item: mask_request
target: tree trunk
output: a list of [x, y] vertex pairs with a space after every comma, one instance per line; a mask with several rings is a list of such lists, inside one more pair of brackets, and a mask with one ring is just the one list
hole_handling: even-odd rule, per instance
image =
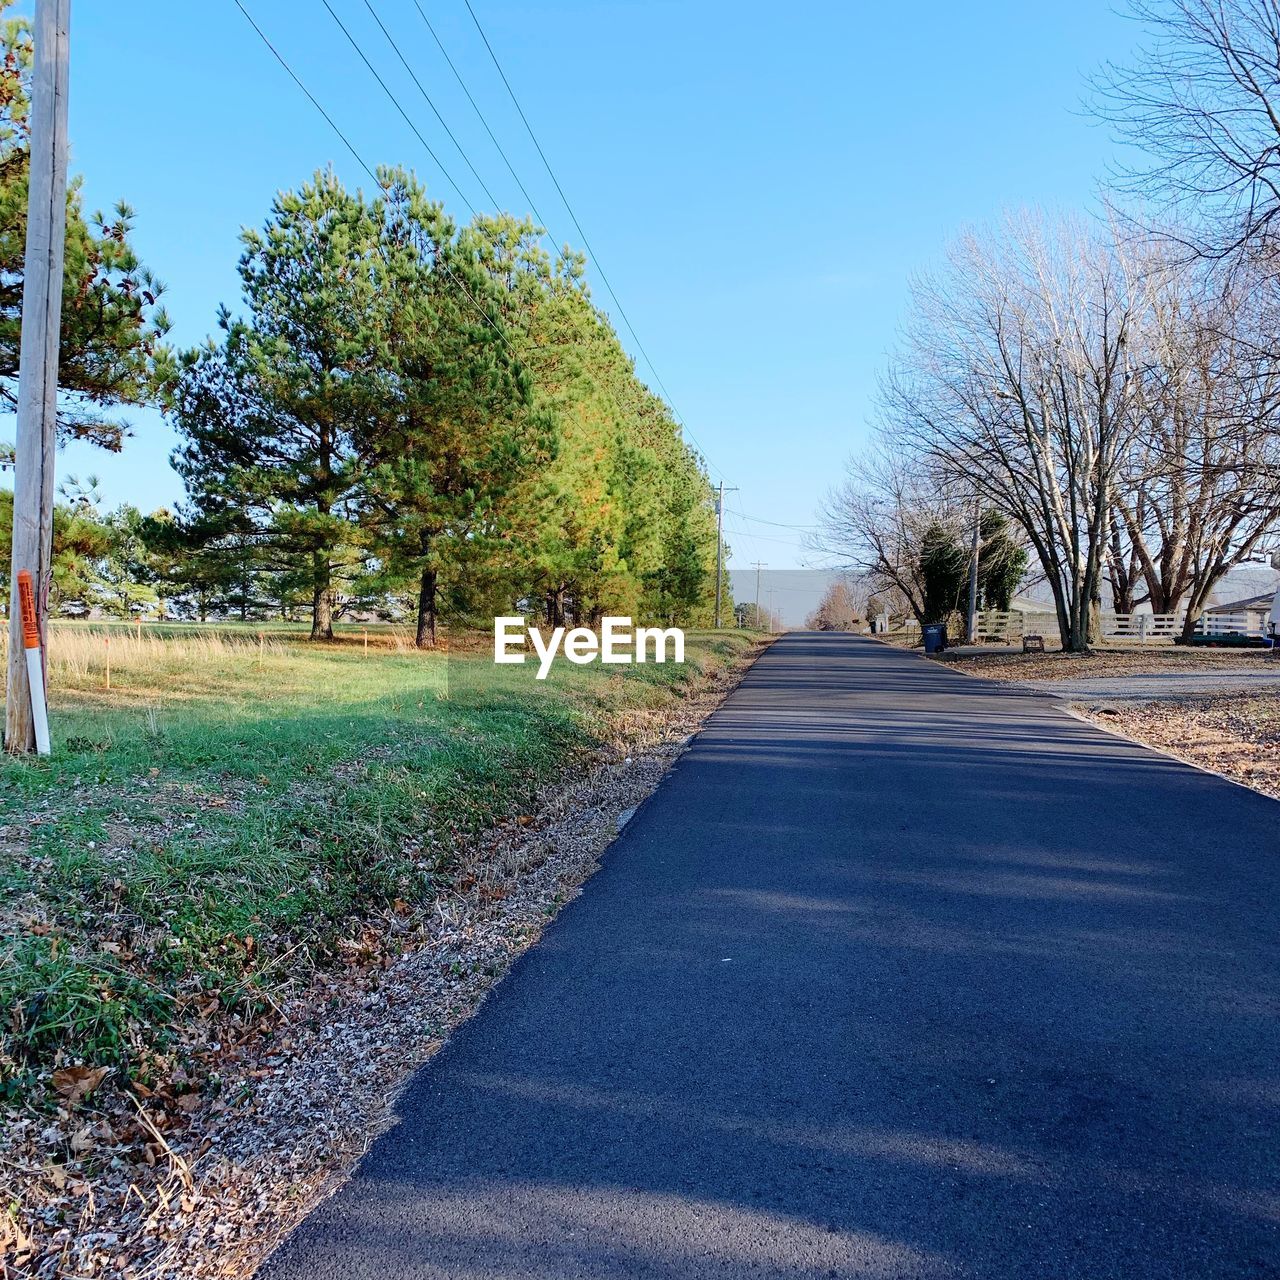
[[333, 600], [328, 555], [319, 551], [313, 557], [313, 615], [311, 633], [311, 640], [333, 640], [332, 612]]
[[420, 649], [434, 649], [436, 645], [436, 631], [437, 615], [436, 610], [437, 576], [434, 568], [424, 567], [421, 578], [417, 614], [416, 647]]
[[313, 571], [312, 575], [313, 591], [311, 640], [330, 640], [334, 639], [333, 626], [333, 597], [330, 565], [327, 551], [317, 551], [312, 556]]
[[566, 586], [562, 584], [547, 593], [547, 622], [553, 628], [565, 625], [565, 604]]

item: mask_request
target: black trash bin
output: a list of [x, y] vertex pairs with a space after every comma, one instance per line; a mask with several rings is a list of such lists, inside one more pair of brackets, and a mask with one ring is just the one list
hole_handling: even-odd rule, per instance
[[923, 635], [924, 653], [931, 654], [942, 652], [947, 646], [946, 624], [928, 624], [923, 627]]

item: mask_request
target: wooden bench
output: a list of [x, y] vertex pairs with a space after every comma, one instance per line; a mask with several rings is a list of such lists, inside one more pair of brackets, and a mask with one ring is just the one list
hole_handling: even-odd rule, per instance
[[1024, 635], [1022, 639], [1022, 650], [1024, 654], [1034, 652], [1045, 653], [1045, 648], [1043, 636], [1036, 634]]

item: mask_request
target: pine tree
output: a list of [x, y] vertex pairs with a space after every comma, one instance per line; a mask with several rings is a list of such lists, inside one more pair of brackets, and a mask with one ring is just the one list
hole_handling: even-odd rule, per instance
[[[172, 371], [171, 357], [161, 341], [170, 324], [159, 300], [164, 288], [138, 258], [130, 240], [135, 213], [122, 202], [108, 215], [84, 213], [78, 177], [69, 183], [58, 376], [61, 393], [57, 425], [61, 439], [84, 439], [118, 452], [128, 431], [124, 423], [104, 415], [115, 406], [153, 402]], [[0, 373], [0, 403], [16, 405], [28, 195], [30, 82], [33, 53], [30, 26], [25, 18], [2, 19], [14, 0], [0, 0]]]
[[363, 571], [367, 557], [353, 520], [361, 461], [355, 437], [370, 430], [365, 420], [383, 412], [391, 363], [386, 316], [397, 283], [383, 256], [383, 200], [347, 192], [332, 173], [319, 173], [298, 191], [279, 194], [262, 231], [245, 231], [239, 270], [247, 315], [241, 320], [221, 313], [222, 341], [185, 354], [173, 398], [174, 419], [186, 442], [173, 457], [196, 509], [205, 521], [243, 520], [255, 526], [284, 573], [310, 595], [313, 639], [329, 639], [340, 587]]

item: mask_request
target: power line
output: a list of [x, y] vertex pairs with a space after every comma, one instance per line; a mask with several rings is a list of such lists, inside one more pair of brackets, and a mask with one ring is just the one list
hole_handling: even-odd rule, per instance
[[[365, 160], [258, 25], [241, 0], [234, 0], [237, 6], [266, 46], [347, 148], [358, 164], [380, 189], [383, 185], [376, 172]], [[519, 355], [502, 329], [484, 309], [464, 283], [451, 269], [443, 254], [437, 254], [435, 260], [449, 278], [461, 291], [479, 315], [485, 320], [511, 352], [519, 367], [524, 368]], [[329, 0], [323, 0], [327, 8]]]
[[377, 178], [373, 171], [365, 162], [358, 151], [324, 108], [314, 96], [262, 30], [240, 0], [235, 0], [236, 5], [264, 44], [327, 123], [361, 167], [377, 182]]
[[547, 230], [547, 222], [542, 216], [497, 138], [463, 78], [418, 0], [413, 0], [416, 8], [480, 121], [521, 192], [535, 218], [542, 227]]
[[596, 271], [614, 303], [640, 354], [651, 371], [659, 389], [684, 432], [714, 470], [723, 477], [724, 473], [717, 467], [693, 435], [679, 413], [654, 364], [640, 340], [605, 272], [598, 256], [591, 246], [589, 240], [552, 167], [523, 109], [469, 0], [463, 0], [498, 73], [569, 215], [586, 251], [594, 263]]
[[323, 5], [374, 78], [395, 107], [461, 200], [474, 215], [475, 211], [473, 204], [466, 196], [440, 160], [392, 91], [370, 61], [359, 44], [342, 21], [328, 0], [322, 0]]
[[798, 525], [774, 521], [748, 514], [738, 506], [733, 513], [746, 520], [779, 528], [805, 532], [817, 530], [822, 527], [817, 525]]
[[[377, 174], [257, 23], [241, 0], [235, 0], [237, 7], [267, 48], [345, 146], [357, 163], [379, 188], [383, 185]], [[455, 191], [474, 216], [475, 210], [422, 135], [327, 0], [321, 1], [361, 59], [400, 113]], [[520, 369], [526, 367], [504, 331], [477, 300], [465, 284], [450, 268], [443, 254], [438, 254], [436, 260], [447, 276], [460, 290], [477, 313], [494, 331], [511, 353]], [[686, 427], [685, 433], [696, 448], [699, 444]], [[704, 451], [703, 456], [710, 467], [714, 465]], [[678, 422], [684, 426], [674, 408], [670, 406]], [[713, 468], [722, 476], [720, 468]]]
[[495, 210], [499, 208], [499, 203], [487, 186], [432, 100], [395, 40], [382, 21], [370, 0], [364, 0], [365, 5], [428, 105], [452, 142]]
[[751, 541], [762, 541], [785, 546], [804, 551], [809, 549], [802, 543], [790, 540], [758, 534], [745, 529], [740, 530], [729, 527], [725, 531], [731, 535], [747, 539]]

